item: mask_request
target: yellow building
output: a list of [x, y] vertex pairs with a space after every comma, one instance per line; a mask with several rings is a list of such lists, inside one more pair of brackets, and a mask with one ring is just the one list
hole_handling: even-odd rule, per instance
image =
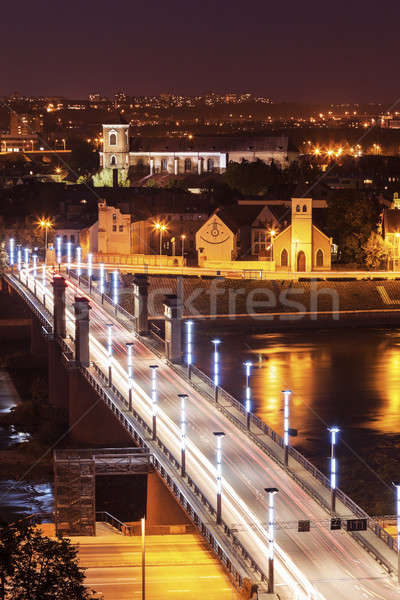
[[291, 224], [282, 231], [274, 238], [273, 247], [273, 252], [276, 270], [306, 272], [331, 270], [331, 248], [332, 240], [316, 227], [312, 221], [312, 198], [292, 198], [291, 215]]

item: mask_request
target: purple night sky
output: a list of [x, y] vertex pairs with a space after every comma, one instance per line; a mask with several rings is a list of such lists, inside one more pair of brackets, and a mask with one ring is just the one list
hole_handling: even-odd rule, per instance
[[169, 92], [193, 94], [209, 91], [250, 91], [271, 97], [275, 100], [338, 101], [395, 101], [400, 94], [398, 73], [400, 4], [394, 0], [380, 2], [342, 1], [323, 3], [312, 0], [277, 2], [265, 0], [212, 0], [191, 1], [185, 0], [125, 0], [35, 1], [20, 0], [16, 2], [6, 1], [2, 6], [0, 29], [2, 48], [0, 59], [0, 95], [7, 95], [15, 91], [31, 95], [52, 94], [80, 97], [98, 91], [108, 96], [120, 89], [136, 95]]

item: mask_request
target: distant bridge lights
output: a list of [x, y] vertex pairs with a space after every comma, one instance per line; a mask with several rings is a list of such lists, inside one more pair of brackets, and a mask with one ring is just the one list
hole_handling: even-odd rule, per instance
[[119, 272], [118, 270], [114, 270], [112, 274], [112, 299], [115, 310], [115, 313], [117, 313], [117, 308], [119, 301]]
[[213, 361], [213, 381], [215, 388], [215, 399], [218, 400], [218, 387], [220, 384], [220, 364], [219, 356], [218, 347], [221, 342], [222, 341], [218, 339], [214, 339], [212, 342], [214, 346]]
[[128, 401], [129, 411], [132, 411], [132, 405], [133, 383], [133, 342], [129, 342], [125, 344], [127, 348], [127, 359], [128, 381]]
[[157, 390], [157, 373], [158, 365], [150, 365], [151, 373], [151, 391], [152, 413], [152, 439], [155, 440], [157, 439], [157, 411], [158, 413], [157, 398], [158, 395]]
[[22, 250], [20, 245], [19, 244], [17, 251], [17, 266], [19, 274], [21, 273], [22, 265]]
[[91, 292], [92, 286], [93, 266], [93, 257], [92, 253], [88, 253], [87, 256], [87, 275], [89, 288], [89, 292]]
[[11, 271], [13, 271], [13, 269], [15, 261], [15, 242], [14, 238], [10, 238], [9, 241], [9, 264], [11, 267]]
[[273, 488], [264, 488], [268, 495], [268, 593], [273, 595], [274, 591], [274, 536], [274, 516], [275, 512], [274, 501], [275, 494], [279, 491], [277, 488], [271, 487]]
[[69, 276], [71, 266], [72, 256], [72, 244], [69, 240], [69, 242], [67, 242], [67, 272]]
[[107, 347], [108, 369], [108, 383], [110, 387], [112, 384], [112, 330], [113, 324], [109, 323], [106, 325], [107, 329]]
[[291, 390], [284, 390], [282, 392], [284, 399], [284, 446], [285, 456], [284, 460], [285, 462], [285, 466], [288, 467], [289, 447], [289, 441], [290, 429], [289, 424], [290, 408], [290, 404]]
[[28, 248], [24, 248], [24, 268], [27, 270], [29, 267], [29, 250]]
[[62, 240], [61, 236], [57, 236], [56, 241], [56, 259], [58, 266], [59, 273], [61, 271], [62, 255], [62, 250], [61, 246]]
[[79, 245], [76, 249], [76, 255], [77, 269], [78, 285], [80, 284], [80, 280], [82, 268], [82, 263], [81, 265], [82, 259], [82, 250], [80, 246]]
[[189, 395], [185, 394], [177, 394], [181, 401], [180, 412], [180, 418], [181, 440], [181, 476], [185, 478], [186, 472], [186, 401]]
[[251, 396], [250, 379], [252, 363], [248, 361], [244, 362], [246, 380], [245, 395], [245, 406], [247, 418], [247, 429], [250, 429], [251, 411]]
[[331, 513], [334, 515], [336, 511], [336, 498], [337, 476], [337, 467], [335, 455], [336, 435], [341, 430], [337, 427], [327, 428], [331, 435], [331, 445], [330, 468], [330, 474], [331, 496]]
[[193, 361], [192, 344], [192, 335], [193, 321], [191, 320], [186, 320], [185, 322], [186, 334], [186, 363], [188, 368], [189, 374], [190, 376], [190, 369]]
[[216, 437], [217, 446], [216, 451], [216, 482], [217, 498], [217, 502], [216, 521], [218, 525], [222, 523], [222, 439], [225, 435], [223, 431], [213, 432]]
[[105, 287], [105, 274], [104, 263], [100, 263], [99, 268], [99, 291], [101, 295], [101, 301], [103, 304], [104, 299]]

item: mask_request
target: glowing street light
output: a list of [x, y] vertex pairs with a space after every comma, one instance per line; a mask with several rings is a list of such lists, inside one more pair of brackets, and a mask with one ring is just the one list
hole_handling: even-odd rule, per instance
[[327, 429], [331, 435], [331, 445], [330, 468], [330, 474], [331, 496], [331, 510], [332, 514], [335, 514], [336, 502], [336, 497], [337, 475], [337, 468], [335, 455], [336, 435], [340, 430], [338, 427], [332, 427]]
[[82, 250], [80, 246], [79, 245], [76, 249], [76, 257], [77, 267], [78, 285], [80, 282], [81, 272]]
[[218, 387], [220, 383], [220, 371], [219, 356], [218, 347], [221, 342], [218, 338], [211, 341], [214, 345], [213, 362], [213, 381], [215, 389], [215, 400], [218, 401]]
[[93, 266], [93, 257], [92, 253], [88, 253], [87, 258], [87, 273], [89, 288], [89, 292], [91, 292], [92, 286]]
[[129, 342], [125, 344], [127, 348], [127, 359], [128, 381], [128, 406], [130, 412], [132, 409], [132, 405], [133, 383], [133, 342]]
[[27, 269], [29, 268], [29, 250], [28, 248], [24, 248], [24, 268]]
[[150, 365], [151, 373], [151, 390], [152, 412], [152, 439], [155, 440], [157, 439], [157, 397], [157, 373], [158, 365]]
[[45, 231], [45, 255], [46, 257], [47, 250], [48, 230], [52, 228], [53, 224], [51, 220], [47, 218], [41, 218], [37, 223], [40, 228]]
[[222, 520], [222, 439], [225, 435], [225, 433], [221, 431], [213, 432], [216, 437], [217, 444], [216, 455], [216, 477], [217, 499], [217, 511], [216, 520], [217, 524], [221, 524]]
[[110, 387], [112, 384], [112, 330], [113, 324], [109, 323], [106, 325], [107, 329], [107, 347], [108, 369], [108, 383]]
[[264, 488], [268, 495], [268, 593], [273, 595], [274, 591], [274, 498], [275, 494], [279, 491], [277, 488]]
[[37, 254], [33, 254], [32, 256], [33, 266], [33, 276], [34, 280], [36, 280], [37, 274], [37, 262], [38, 258]]
[[186, 394], [177, 394], [181, 401], [180, 421], [181, 437], [181, 476], [185, 478], [186, 472], [186, 400], [189, 396]]
[[99, 291], [101, 295], [101, 301], [103, 304], [104, 299], [105, 287], [105, 276], [104, 263], [100, 263], [99, 268]]
[[9, 241], [9, 263], [11, 267], [11, 271], [13, 271], [13, 267], [15, 262], [15, 242], [14, 238], [10, 238]]
[[184, 251], [186, 235], [184, 234], [183, 234], [179, 237], [181, 237], [182, 256], [182, 260], [184, 257]]
[[117, 309], [119, 298], [118, 287], [119, 289], [119, 274], [118, 270], [114, 270], [112, 274], [112, 296], [113, 304], [115, 309], [115, 313], [117, 313]]
[[42, 284], [43, 298], [43, 302], [45, 306], [46, 283], [46, 263], [42, 264]]
[[56, 241], [56, 258], [58, 266], [59, 271], [59, 273], [61, 269], [62, 257], [62, 253], [61, 244], [62, 240], [61, 236], [57, 236]]
[[244, 363], [246, 379], [245, 396], [245, 406], [247, 418], [247, 429], [250, 430], [251, 408], [251, 397], [250, 378], [252, 363], [248, 361]]
[[398, 564], [398, 583], [400, 583], [400, 482], [393, 483], [396, 490], [395, 504], [396, 508], [396, 514], [397, 534], [397, 542]]
[[289, 437], [290, 431], [289, 426], [290, 404], [291, 391], [289, 390], [282, 391], [284, 398], [284, 439], [285, 459], [284, 457], [285, 462], [285, 466], [288, 467], [289, 447]]
[[19, 274], [21, 273], [22, 265], [22, 250], [20, 245], [19, 244], [17, 251], [17, 266]]
[[162, 253], [162, 242], [163, 232], [167, 230], [167, 228], [165, 225], [158, 222], [157, 221], [154, 225], [155, 230], [158, 231], [159, 231], [159, 249], [160, 261], [160, 265], [161, 267]]
[[186, 333], [186, 363], [188, 368], [189, 376], [190, 378], [190, 371], [193, 359], [192, 348], [192, 332], [193, 324], [194, 324], [192, 320], [187, 320], [185, 321]]
[[72, 244], [69, 240], [69, 242], [67, 242], [67, 272], [69, 276], [71, 266], [72, 252]]

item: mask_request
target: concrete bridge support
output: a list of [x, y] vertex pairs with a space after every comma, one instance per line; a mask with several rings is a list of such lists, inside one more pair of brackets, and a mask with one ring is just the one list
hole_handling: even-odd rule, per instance
[[165, 355], [170, 361], [176, 363], [181, 362], [182, 358], [182, 305], [181, 298], [176, 295], [166, 295], [164, 302], [165, 328]]
[[75, 315], [75, 361], [85, 367], [89, 366], [89, 313], [90, 307], [88, 299], [84, 297], [75, 297], [74, 307]]
[[54, 326], [53, 331], [54, 335], [62, 338], [66, 338], [66, 327], [65, 304], [65, 290], [67, 286], [66, 282], [64, 278], [60, 276], [54, 276], [52, 285], [54, 294], [53, 293]]
[[147, 477], [147, 493], [146, 516], [146, 525], [149, 527], [160, 525], [188, 525], [191, 523], [185, 513], [176, 501], [156, 472], [150, 472]]
[[135, 274], [134, 279], [134, 315], [136, 320], [135, 327], [136, 333], [140, 335], [149, 335], [148, 312], [148, 282], [147, 275], [141, 274]]

